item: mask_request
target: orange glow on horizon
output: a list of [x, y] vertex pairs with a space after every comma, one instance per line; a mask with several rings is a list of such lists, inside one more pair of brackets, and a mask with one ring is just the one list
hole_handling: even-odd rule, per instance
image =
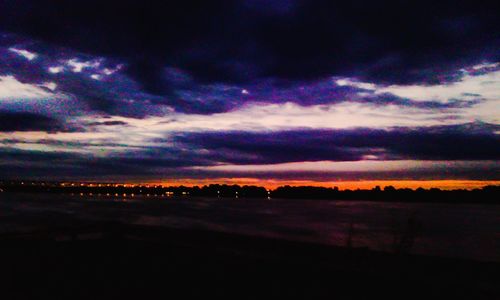
[[175, 179], [152, 182], [148, 184], [156, 184], [166, 186], [200, 186], [212, 184], [245, 185], [253, 185], [262, 186], [268, 189], [274, 189], [280, 186], [288, 185], [293, 186], [307, 186], [330, 187], [337, 187], [341, 190], [352, 189], [350, 190], [361, 189], [371, 189], [377, 186], [383, 188], [386, 186], [392, 186], [396, 188], [407, 188], [416, 189], [420, 187], [425, 189], [436, 188], [445, 190], [462, 189], [470, 189], [481, 188], [490, 185], [500, 185], [500, 181], [496, 180], [489, 180], [485, 181], [477, 180], [373, 180], [351, 181], [323, 181], [301, 180], [283, 180], [248, 178], [216, 178], [212, 179]]

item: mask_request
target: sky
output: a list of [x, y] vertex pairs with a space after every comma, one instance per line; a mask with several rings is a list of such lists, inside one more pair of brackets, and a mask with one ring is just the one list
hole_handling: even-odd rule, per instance
[[500, 183], [500, 28], [494, 1], [333, 1], [311, 0], [163, 1], [107, 1], [1, 0], [0, 5], [0, 179], [70, 180], [173, 183], [177, 184], [232, 183], [274, 186], [283, 184], [364, 187], [386, 183], [398, 186], [472, 187]]

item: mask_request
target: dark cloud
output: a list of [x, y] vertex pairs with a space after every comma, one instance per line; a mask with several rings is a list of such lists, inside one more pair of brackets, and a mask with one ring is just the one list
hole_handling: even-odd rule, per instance
[[38, 0], [8, 0], [0, 2], [0, 26], [7, 30], [89, 53], [124, 59], [130, 63], [129, 73], [143, 84], [146, 89], [157, 94], [167, 94], [171, 91], [169, 77], [163, 70], [168, 65], [184, 70], [200, 82], [247, 82], [270, 77], [291, 80], [302, 80], [334, 75], [353, 76], [383, 83], [429, 83], [456, 80], [456, 70], [467, 64], [499, 60], [499, 24], [496, 12], [496, 1], [361, 1], [331, 1], [323, 0], [301, 1], [231, 1], [135, 1], [131, 0], [109, 1], [86, 0], [62, 1]]
[[[139, 155], [138, 150], [131, 149], [130, 153], [137, 151], [136, 155], [105, 157], [97, 157], [85, 154], [55, 151], [47, 152], [2, 148], [0, 152], [0, 178], [5, 179], [15, 178], [54, 179], [76, 178], [81, 179], [104, 179], [109, 178], [113, 180], [132, 180], [136, 178], [146, 178], [151, 179], [170, 175], [175, 176], [184, 174], [183, 167], [198, 165], [202, 166], [209, 164], [204, 158], [195, 156], [191, 153], [185, 153], [177, 149], [170, 149], [142, 150]], [[41, 141], [40, 144], [54, 145], [54, 141]]]
[[[309, 80], [291, 80], [287, 78], [267, 78], [245, 83], [199, 83], [187, 71], [172, 67], [163, 67], [154, 70], [160, 74], [157, 84], [166, 88], [161, 96], [149, 94], [134, 80], [128, 75], [121, 69], [122, 65], [119, 59], [98, 57], [56, 47], [49, 44], [21, 38], [14, 39], [11, 35], [0, 37], [0, 41], [10, 41], [0, 48], [0, 75], [14, 76], [18, 81], [41, 86], [47, 82], [57, 83], [57, 90], [53, 93], [72, 95], [72, 106], [66, 106], [65, 115], [77, 115], [82, 113], [82, 109], [112, 115], [143, 118], [152, 115], [162, 115], [171, 108], [179, 112], [195, 114], [210, 114], [230, 111], [246, 103], [278, 103], [293, 102], [304, 106], [337, 103], [345, 101], [383, 105], [387, 104], [425, 109], [442, 110], [475, 106], [483, 100], [481, 94], [465, 94], [466, 100], [450, 99], [445, 103], [431, 100], [415, 101], [387, 93], [381, 94], [373, 90], [353, 85], [338, 85], [335, 80], [343, 77], [328, 77], [313, 81]], [[10, 50], [12, 46], [21, 49], [29, 49], [37, 55], [35, 60], [29, 60]], [[87, 66], [76, 72], [69, 63], [75, 61]], [[152, 83], [153, 77], [145, 76], [139, 81]], [[59, 68], [58, 72], [48, 72], [53, 67]], [[485, 70], [471, 70], [472, 75]], [[495, 69], [485, 67], [489, 72]], [[137, 70], [148, 71], [141, 67]], [[464, 74], [455, 70], [457, 75]]]
[[[488, 161], [498, 161], [500, 150], [500, 138], [494, 133], [500, 129], [498, 125], [472, 123], [466, 125], [423, 128], [396, 128], [392, 130], [355, 129], [351, 130], [300, 130], [269, 133], [231, 132], [219, 133], [184, 133], [165, 141], [166, 146], [162, 146], [163, 140], [154, 141], [156, 146], [126, 148], [127, 146], [110, 143], [101, 143], [98, 147], [125, 147], [127, 153], [104, 156], [65, 152], [47, 152], [20, 150], [9, 148], [0, 149], [0, 178], [62, 178], [130, 180], [168, 178], [185, 178], [250, 177], [276, 179], [305, 179], [310, 180], [359, 179], [498, 179], [499, 165]], [[464, 160], [486, 161], [482, 163], [455, 166], [451, 163], [448, 168], [432, 168], [378, 171], [263, 171], [215, 171], [189, 168], [227, 164], [274, 164], [278, 163], [327, 160], [334, 161], [356, 161], [364, 159], [368, 155], [375, 155], [377, 159], [390, 160], [394, 159], [443, 160], [449, 161]], [[89, 143], [66, 144], [66, 149], [78, 148], [83, 150], [93, 145]], [[60, 145], [57, 141], [43, 140], [39, 144]]]
[[364, 129], [330, 130], [296, 130], [266, 133], [242, 132], [209, 132], [184, 134], [177, 137], [175, 141], [208, 150], [214, 155], [213, 160], [232, 164], [266, 164], [307, 161], [360, 161], [369, 155], [381, 160], [415, 159], [420, 160], [498, 160], [500, 156], [500, 137], [493, 132], [500, 130], [500, 126], [487, 124], [475, 123], [466, 125], [423, 128], [397, 128], [390, 130]]
[[[0, 132], [27, 131], [105, 131], [105, 126], [114, 126], [126, 135], [127, 123], [105, 118], [110, 115], [143, 118], [153, 115], [171, 117], [173, 110], [187, 114], [211, 114], [232, 111], [247, 103], [294, 103], [305, 106], [345, 102], [355, 102], [380, 107], [392, 105], [416, 108], [450, 119], [461, 118], [460, 110], [491, 101], [479, 93], [456, 94], [454, 99], [408, 99], [387, 93], [382, 94], [362, 82], [384, 85], [445, 83], [498, 70], [498, 65], [484, 63], [500, 61], [500, 31], [495, 1], [421, 1], [235, 0], [196, 1], [78, 0], [69, 1], [41, 0], [0, 0], [0, 76], [12, 76], [18, 81], [46, 91], [43, 101], [14, 99], [5, 102], [0, 113]], [[145, 141], [145, 145], [133, 146], [114, 141], [91, 141], [91, 132], [87, 141], [39, 140], [35, 142], [50, 149], [63, 149], [80, 153], [44, 152], [13, 150], [18, 144], [34, 142], [16, 139], [4, 140], [0, 149], [0, 175], [72, 177], [179, 177], [244, 176], [249, 173], [213, 173], [188, 167], [224, 164], [270, 164], [307, 161], [357, 161], [367, 159], [392, 160], [408, 159], [429, 160], [498, 160], [500, 151], [499, 125], [472, 123], [455, 126], [416, 128], [320, 130], [310, 129], [255, 132], [169, 132], [169, 140]], [[480, 169], [433, 170], [438, 178], [498, 178], [498, 166]], [[343, 173], [344, 178], [433, 178], [433, 171], [409, 170], [382, 174]], [[293, 173], [260, 175], [269, 178], [324, 178], [325, 174]], [[76, 71], [71, 67], [70, 60], [93, 65]], [[30, 60], [12, 47], [37, 53], [36, 58]], [[336, 85], [336, 79], [349, 79], [352, 84]], [[483, 68], [460, 69], [483, 63]], [[50, 73], [50, 67], [63, 68]]]
[[127, 125], [128, 123], [121, 121], [105, 121], [103, 122], [92, 122], [85, 125], [90, 126], [114, 126], [123, 125]]
[[[45, 89], [52, 94], [51, 98], [68, 98], [65, 104], [60, 103], [60, 107], [65, 106], [64, 115], [78, 115], [92, 111], [107, 114], [119, 115], [131, 117], [142, 117], [156, 114], [159, 110], [157, 105], [165, 105], [169, 104], [164, 97], [160, 97], [148, 94], [142, 91], [138, 83], [120, 72], [116, 67], [121, 65], [112, 59], [102, 59], [98, 57], [82, 54], [71, 50], [58, 48], [48, 44], [23, 38], [14, 39], [8, 35], [0, 36], [0, 40], [5, 42], [0, 47], [0, 76], [13, 76], [17, 81], [27, 84], [36, 85]], [[37, 58], [29, 60], [10, 49], [29, 49]], [[81, 64], [90, 64], [95, 63], [99, 66], [83, 67], [78, 73], [73, 70], [74, 66], [68, 65], [71, 60], [76, 61]], [[48, 82], [56, 83], [56, 89], [52, 91], [43, 86]], [[59, 68], [58, 72], [50, 72], [50, 68]], [[113, 74], [103, 74], [103, 72], [110, 72]], [[97, 80], [91, 76], [99, 76]], [[55, 113], [55, 108], [51, 108]]]
[[70, 129], [65, 127], [63, 123], [56, 119], [45, 116], [32, 113], [22, 113], [4, 112], [0, 111], [0, 132], [28, 131], [44, 131], [48, 132], [63, 131]]
[[214, 164], [192, 156], [184, 157], [180, 156], [168, 158], [156, 157], [143, 158], [97, 157], [60, 152], [53, 152], [49, 153], [36, 151], [10, 150], [0, 150], [0, 179], [18, 179], [59, 180], [63, 179], [84, 180], [114, 180], [133, 181], [158, 180], [190, 178], [194, 179], [227, 178], [251, 178], [287, 180], [315, 180], [319, 181], [332, 180], [382, 180], [386, 179], [397, 180], [402, 178], [409, 179], [421, 179], [425, 180], [440, 179], [499, 180], [499, 164], [471, 166], [466, 168], [451, 165], [447, 168], [432, 168], [391, 171], [325, 171], [220, 171], [184, 168], [194, 165], [203, 166]]
[[443, 110], [472, 107], [480, 103], [484, 100], [481, 94], [466, 94], [467, 100], [459, 99], [448, 99], [447, 103], [433, 100], [426, 100], [416, 101], [387, 93], [375, 93], [375, 91], [352, 86], [339, 86], [331, 79], [312, 82], [303, 81], [285, 84], [276, 80], [266, 80], [256, 84], [239, 86], [227, 85], [211, 85], [193, 86], [175, 91], [174, 101], [168, 103], [178, 111], [196, 114], [208, 114], [226, 112], [237, 108], [246, 103], [281, 103], [292, 102], [304, 106], [339, 103], [344, 102], [356, 102], [381, 106], [388, 105], [433, 110]]

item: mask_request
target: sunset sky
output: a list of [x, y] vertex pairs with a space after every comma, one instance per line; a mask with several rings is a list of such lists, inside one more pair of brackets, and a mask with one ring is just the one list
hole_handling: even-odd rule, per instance
[[2, 0], [0, 4], [0, 179], [99, 180], [127, 182], [153, 182], [177, 184], [236, 183], [272, 186], [284, 184], [305, 184], [363, 188], [381, 185], [467, 188], [500, 183], [500, 27], [494, 1], [352, 1], [250, 0], [228, 1], [165, 1], [162, 5], [151, 1], [96, 1]]

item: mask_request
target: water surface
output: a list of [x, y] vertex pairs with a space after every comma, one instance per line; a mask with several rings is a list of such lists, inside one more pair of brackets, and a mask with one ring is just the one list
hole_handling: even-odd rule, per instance
[[406, 252], [422, 254], [468, 258], [487, 261], [500, 261], [500, 207], [495, 205], [465, 204], [392, 203], [360, 201], [285, 200], [186, 198], [109, 197], [38, 194], [34, 195], [2, 193], [0, 197], [0, 234], [31, 232], [84, 222], [111, 221], [134, 224], [161, 226], [177, 228], [196, 228], [286, 239], [316, 242], [340, 246], [363, 247], [385, 251], [398, 251], [402, 239], [406, 241]]

